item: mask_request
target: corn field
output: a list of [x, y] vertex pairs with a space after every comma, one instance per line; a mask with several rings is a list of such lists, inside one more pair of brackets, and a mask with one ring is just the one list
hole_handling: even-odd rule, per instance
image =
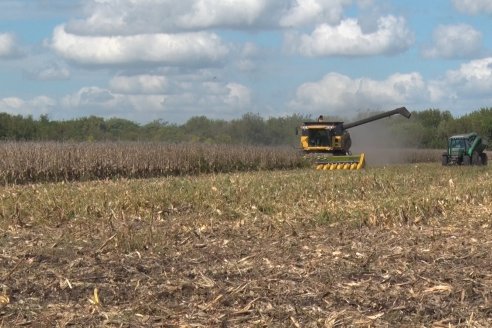
[[[98, 143], [54, 142], [2, 142], [0, 146], [0, 184], [19, 184], [45, 182], [76, 181], [127, 178], [145, 178], [165, 176], [195, 175], [199, 174], [300, 168], [309, 165], [294, 147], [275, 147], [236, 145], [218, 145], [183, 143], [179, 144], [140, 142], [102, 142]], [[441, 150], [395, 149], [378, 149], [365, 152], [370, 164], [378, 166], [387, 164], [431, 162], [439, 161]]]
[[99, 143], [22, 142], [5, 142], [0, 144], [0, 181], [6, 184], [17, 184], [43, 182], [71, 181], [118, 178], [145, 178], [163, 176], [193, 175], [206, 173], [282, 169], [291, 169], [303, 166], [303, 161], [295, 149], [286, 147], [233, 146], [225, 145], [147, 143], [142, 142], [128, 143], [109, 142]]

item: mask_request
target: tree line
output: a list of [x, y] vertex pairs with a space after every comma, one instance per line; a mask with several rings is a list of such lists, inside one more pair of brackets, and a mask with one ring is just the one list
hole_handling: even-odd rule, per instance
[[[61, 121], [51, 120], [45, 114], [36, 119], [31, 116], [12, 115], [0, 112], [0, 140], [51, 141], [150, 141], [175, 143], [180, 142], [194, 142], [216, 144], [297, 145], [299, 140], [294, 131], [303, 121], [310, 121], [314, 119], [307, 115], [295, 114], [291, 116], [263, 118], [258, 114], [248, 113], [237, 119], [229, 121], [208, 118], [204, 116], [191, 117], [185, 124], [171, 124], [160, 119], [146, 124], [139, 124], [122, 118], [104, 118], [93, 116]], [[457, 118], [448, 111], [433, 109], [412, 112], [412, 116], [409, 120], [399, 117], [394, 117], [382, 123], [399, 142], [401, 146], [424, 148], [445, 148], [447, 138], [451, 135], [475, 131], [488, 140], [492, 140], [492, 108], [483, 108]], [[358, 115], [357, 119], [378, 113], [376, 112], [366, 112]]]

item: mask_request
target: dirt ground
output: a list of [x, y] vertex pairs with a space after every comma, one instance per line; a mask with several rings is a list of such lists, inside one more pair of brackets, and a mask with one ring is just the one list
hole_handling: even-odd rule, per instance
[[65, 327], [374, 327], [492, 327], [492, 273], [491, 230], [488, 224], [464, 224], [460, 226], [405, 226], [390, 228], [321, 224], [307, 218], [292, 222], [281, 222], [260, 218], [246, 224], [243, 220], [232, 219], [220, 221], [195, 217], [185, 209], [180, 213], [163, 217], [150, 228], [145, 222], [136, 220], [128, 229], [148, 231], [160, 242], [158, 247], [143, 245], [133, 251], [123, 251], [117, 234], [108, 233], [103, 240], [97, 228], [88, 235], [89, 228], [76, 221], [48, 229], [41, 229], [19, 224], [1, 229], [0, 277], [4, 295], [0, 297], [0, 326]]

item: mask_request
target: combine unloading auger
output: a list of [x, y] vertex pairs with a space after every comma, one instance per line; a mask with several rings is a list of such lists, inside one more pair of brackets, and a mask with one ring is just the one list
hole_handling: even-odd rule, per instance
[[371, 116], [367, 118], [346, 124], [342, 122], [323, 122], [322, 117], [316, 122], [305, 122], [300, 126], [301, 131], [300, 144], [302, 150], [307, 158], [313, 159], [317, 170], [361, 170], [365, 165], [365, 154], [352, 155], [350, 151], [351, 143], [350, 135], [347, 130], [354, 127], [387, 117], [398, 114], [408, 118], [412, 115], [404, 106], [387, 112]]

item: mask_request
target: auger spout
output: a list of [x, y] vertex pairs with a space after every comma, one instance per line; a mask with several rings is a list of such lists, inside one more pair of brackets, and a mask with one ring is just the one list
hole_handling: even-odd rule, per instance
[[406, 108], [407, 107], [401, 107], [396, 109], [379, 114], [360, 120], [351, 123], [343, 124], [343, 129], [348, 129], [364, 124], [377, 120], [397, 114], [399, 114], [405, 117], [406, 118], [410, 118], [411, 114]]

